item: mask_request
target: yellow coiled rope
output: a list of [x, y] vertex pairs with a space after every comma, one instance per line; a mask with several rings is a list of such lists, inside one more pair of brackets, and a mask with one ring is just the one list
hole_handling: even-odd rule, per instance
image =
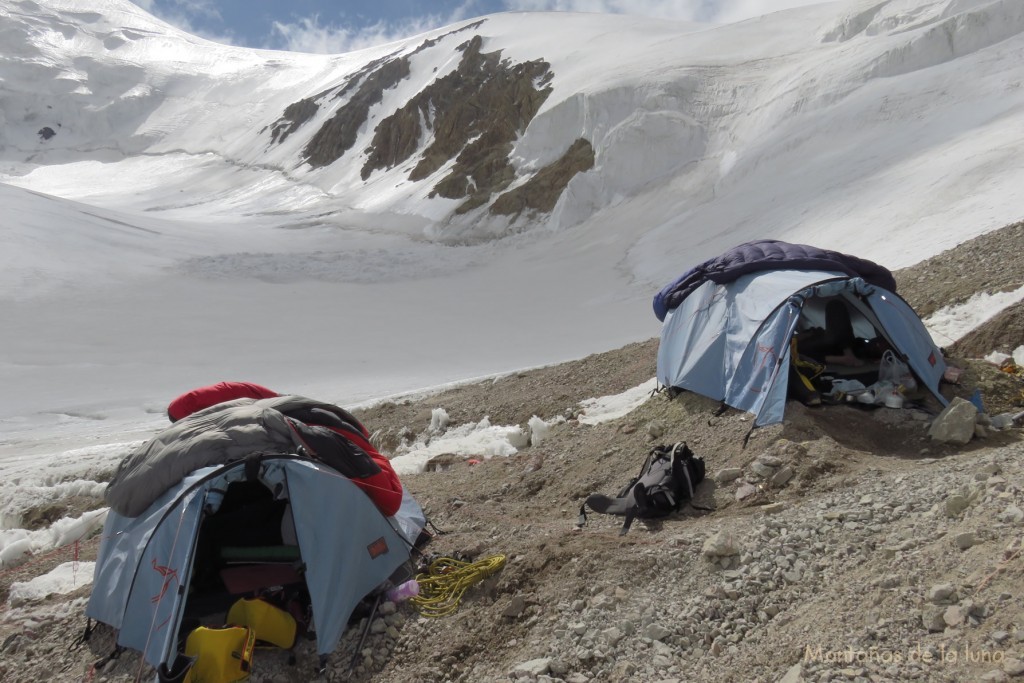
[[472, 563], [446, 557], [436, 559], [429, 566], [426, 573], [420, 574], [415, 577], [419, 585], [420, 593], [410, 599], [423, 617], [441, 617], [455, 613], [466, 590], [475, 584], [489, 577], [504, 567], [506, 560], [505, 555], [494, 555]]

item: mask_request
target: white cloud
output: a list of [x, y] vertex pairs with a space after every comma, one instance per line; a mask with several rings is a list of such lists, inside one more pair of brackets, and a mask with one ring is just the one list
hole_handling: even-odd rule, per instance
[[343, 26], [321, 25], [319, 15], [303, 18], [294, 23], [274, 22], [272, 26], [273, 38], [274, 42], [281, 41], [281, 48], [289, 51], [324, 54], [337, 54], [349, 52], [389, 42], [427, 30], [429, 26], [408, 27], [408, 31], [396, 30], [382, 23], [378, 23], [366, 28], [355, 30]]
[[773, 12], [809, 4], [816, 4], [819, 0], [608, 0], [507, 0], [505, 4], [512, 11], [564, 11], [626, 14], [678, 20], [721, 23], [737, 21]]
[[213, 32], [204, 27], [210, 22], [220, 22], [222, 18], [220, 12], [213, 3], [205, 0], [171, 0], [158, 4], [156, 0], [134, 0], [134, 4], [161, 20], [180, 30], [201, 38], [222, 44], [239, 46], [243, 44], [230, 29], [224, 33]]
[[221, 14], [215, 3], [209, 0], [171, 0], [170, 4], [174, 6], [179, 11], [189, 15], [200, 16], [212, 19], [221, 19]]
[[[320, 15], [316, 14], [289, 22], [274, 22], [261, 48], [323, 54], [341, 54], [391, 42], [416, 35], [478, 15], [481, 9], [475, 0], [467, 0], [447, 15], [435, 14], [409, 17], [397, 22], [379, 22], [359, 28], [337, 23], [323, 23]], [[815, 3], [821, 0], [505, 0], [504, 7], [510, 11], [552, 11], [624, 14], [676, 20], [721, 23], [734, 22], [769, 13]], [[245, 42], [229, 28], [221, 32], [209, 31], [209, 25], [221, 23], [222, 17], [215, 4], [209, 0], [138, 0], [135, 4], [164, 21], [188, 33], [222, 44], [241, 45]]]
[[284, 49], [289, 51], [324, 54], [341, 54], [391, 42], [420, 34], [438, 27], [461, 21], [471, 15], [472, 2], [467, 2], [446, 16], [432, 14], [419, 17], [410, 17], [395, 23], [380, 22], [357, 29], [342, 25], [321, 24], [319, 14], [303, 18], [293, 23], [273, 22], [271, 41], [276, 49]]

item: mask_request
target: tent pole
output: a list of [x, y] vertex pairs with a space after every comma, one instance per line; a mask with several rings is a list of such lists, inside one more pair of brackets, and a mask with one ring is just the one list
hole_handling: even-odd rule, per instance
[[379, 591], [376, 596], [371, 610], [357, 646], [350, 663], [349, 670], [354, 669], [364, 645], [366, 639], [368, 635], [374, 618], [378, 610], [383, 593]]

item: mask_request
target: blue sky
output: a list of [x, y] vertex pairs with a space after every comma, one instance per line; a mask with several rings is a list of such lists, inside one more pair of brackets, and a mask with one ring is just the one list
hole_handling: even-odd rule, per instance
[[161, 19], [190, 33], [215, 41], [239, 46], [321, 53], [342, 53], [406, 37], [468, 18], [505, 11], [576, 11], [632, 14], [682, 20], [710, 22], [728, 22], [815, 2], [821, 0], [429, 0], [290, 0], [283, 2], [276, 0], [134, 0], [136, 4]]

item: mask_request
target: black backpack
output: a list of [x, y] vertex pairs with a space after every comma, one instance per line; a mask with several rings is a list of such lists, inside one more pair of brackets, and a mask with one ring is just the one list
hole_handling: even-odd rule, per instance
[[705, 477], [705, 464], [702, 458], [696, 457], [684, 441], [670, 445], [657, 446], [650, 451], [638, 476], [633, 478], [614, 498], [600, 494], [590, 494], [581, 506], [577, 526], [582, 527], [586, 521], [586, 508], [599, 513], [626, 516], [620, 535], [627, 533], [634, 519], [638, 517], [643, 519], [663, 517], [679, 510], [683, 504], [692, 499], [697, 486]]

